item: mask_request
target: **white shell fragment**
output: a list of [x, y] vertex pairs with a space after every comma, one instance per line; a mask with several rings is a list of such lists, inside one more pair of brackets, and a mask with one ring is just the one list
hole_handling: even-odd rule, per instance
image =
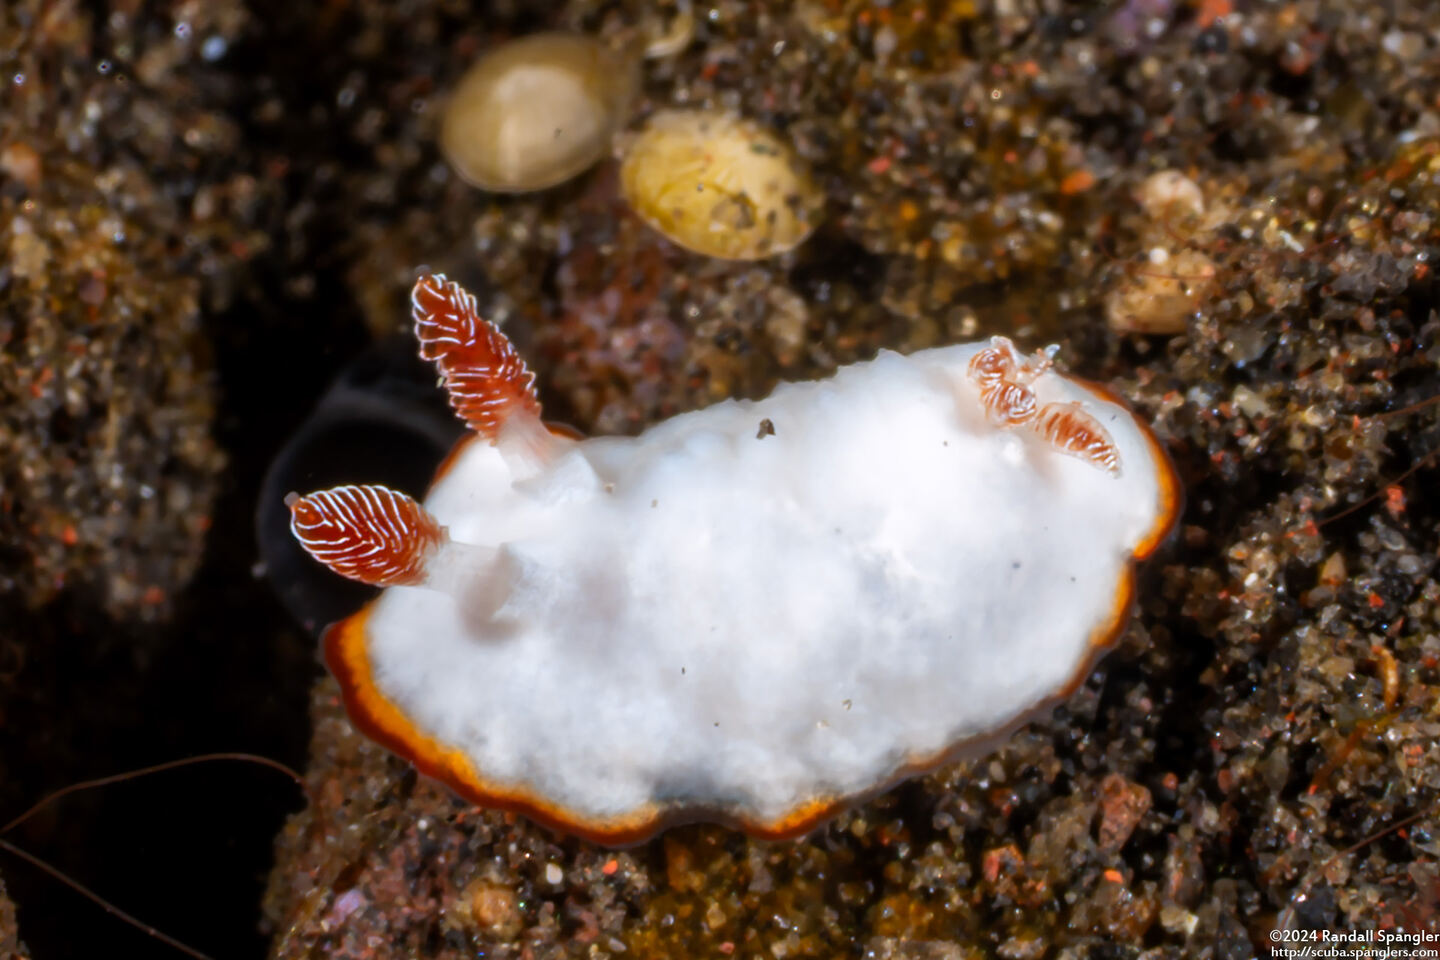
[[462, 77], [445, 110], [440, 133], [440, 147], [454, 169], [470, 184], [495, 192], [527, 192], [555, 186], [583, 172], [608, 152], [614, 132], [624, 123], [639, 85], [639, 60], [587, 36], [546, 32], [513, 40], [487, 53]]
[[762, 402], [729, 401], [658, 424], [637, 438], [594, 438], [568, 446], [537, 473], [516, 481], [496, 445], [472, 441], [458, 454], [423, 504], [456, 543], [487, 547], [484, 565], [435, 573], [452, 591], [392, 586], [364, 613], [340, 626], [332, 661], [373, 737], [396, 745], [461, 791], [605, 841], [634, 840], [677, 820], [717, 818], [772, 837], [803, 831], [839, 805], [995, 736], [1068, 693], [1122, 626], [1130, 602], [1133, 560], [1153, 550], [1175, 519], [1179, 485], [1153, 436], [1127, 409], [1098, 389], [1061, 376], [1043, 359], [1016, 359], [1013, 387], [1031, 392], [1036, 410], [1062, 410], [1109, 445], [1115, 464], [1058, 447], [1038, 417], [998, 426], [970, 362], [998, 340], [901, 355], [888, 352], [817, 382], [785, 384]]
[[775, 133], [757, 123], [723, 111], [663, 110], [653, 115], [627, 149], [620, 170], [621, 187], [626, 200], [641, 218], [671, 241], [697, 253], [720, 259], [755, 260], [790, 251], [808, 238], [819, 222], [824, 198], [789, 145]]

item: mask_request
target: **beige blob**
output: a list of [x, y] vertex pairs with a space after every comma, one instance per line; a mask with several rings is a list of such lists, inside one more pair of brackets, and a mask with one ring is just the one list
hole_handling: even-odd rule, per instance
[[1213, 219], [1207, 222], [1205, 196], [1199, 185], [1176, 170], [1160, 170], [1143, 180], [1135, 196], [1146, 217], [1140, 221], [1140, 241], [1149, 248], [1145, 264], [1130, 264], [1124, 280], [1107, 294], [1104, 303], [1108, 323], [1117, 332], [1147, 335], [1173, 335], [1185, 332], [1190, 317], [1202, 311], [1216, 288], [1217, 265], [1200, 250], [1188, 247], [1176, 250], [1187, 234], [1197, 246], [1213, 227]]
[[1122, 283], [1106, 295], [1104, 303], [1108, 323], [1116, 332], [1155, 335], [1171, 335], [1185, 332], [1189, 317], [1203, 310], [1208, 295], [1213, 291], [1216, 274], [1215, 264], [1201, 252], [1186, 249], [1173, 256], [1163, 247], [1154, 247], [1145, 264], [1134, 265]]
[[761, 125], [723, 112], [663, 111], [653, 116], [627, 151], [621, 169], [622, 190], [631, 206], [645, 221], [675, 243], [699, 253], [722, 259], [758, 259], [788, 251], [806, 240], [818, 222], [823, 197], [788, 145]]
[[440, 137], [441, 149], [454, 169], [471, 185], [497, 192], [529, 192], [553, 186], [584, 172], [608, 151], [614, 133], [625, 121], [639, 84], [639, 59], [584, 36], [548, 32], [523, 38], [503, 45], [484, 56], [462, 78], [445, 110]]
[[1202, 217], [1205, 212], [1204, 194], [1194, 181], [1176, 170], [1162, 170], [1151, 175], [1141, 183], [1137, 197], [1143, 209], [1153, 220], [1179, 219], [1185, 216]]

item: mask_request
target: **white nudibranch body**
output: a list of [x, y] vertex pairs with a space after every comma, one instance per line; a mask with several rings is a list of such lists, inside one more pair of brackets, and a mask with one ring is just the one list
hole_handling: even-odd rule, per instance
[[[769, 837], [802, 832], [838, 806], [994, 737], [1073, 688], [1121, 628], [1129, 608], [1134, 560], [1154, 549], [1174, 521], [1179, 493], [1171, 467], [1149, 430], [1107, 393], [1054, 372], [1047, 357], [1024, 358], [998, 339], [901, 355], [886, 351], [822, 381], [784, 384], [761, 402], [730, 401], [664, 421], [634, 438], [557, 439], [537, 469], [504, 441], [467, 443], [443, 471], [420, 509], [449, 532], [447, 545], [419, 549], [427, 573], [386, 590], [367, 610], [331, 629], [328, 656], [360, 728], [467, 795], [606, 842], [635, 840], [681, 819], [717, 819]], [[1029, 393], [1017, 407], [996, 408], [998, 393]]]

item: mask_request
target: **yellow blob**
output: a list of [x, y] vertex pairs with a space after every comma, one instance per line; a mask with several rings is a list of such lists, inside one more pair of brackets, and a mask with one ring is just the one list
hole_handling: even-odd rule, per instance
[[529, 192], [557, 185], [583, 172], [608, 151], [614, 131], [625, 122], [639, 83], [639, 60], [585, 36], [550, 32], [514, 40], [485, 55], [462, 78], [445, 110], [439, 142], [445, 157], [464, 180], [480, 188], [498, 192]]
[[759, 259], [788, 251], [804, 241], [817, 225], [823, 198], [788, 145], [762, 126], [727, 113], [695, 111], [663, 111], [653, 116], [628, 150], [621, 168], [622, 189], [629, 204], [645, 221], [675, 243], [701, 254], [722, 259]]

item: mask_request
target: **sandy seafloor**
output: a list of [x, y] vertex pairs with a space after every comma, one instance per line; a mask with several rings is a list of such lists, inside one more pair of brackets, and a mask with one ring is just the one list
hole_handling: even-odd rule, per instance
[[[285, 778], [257, 767], [216, 763], [68, 798], [7, 835], [156, 926], [217, 957], [527, 957], [1238, 958], [1267, 955], [1275, 930], [1433, 932], [1437, 930], [1440, 619], [1433, 456], [1440, 440], [1440, 335], [1434, 265], [1440, 246], [1440, 3], [1199, 1], [699, 2], [695, 39], [680, 56], [647, 65], [637, 119], [666, 104], [729, 107], [785, 133], [825, 194], [825, 223], [800, 250], [755, 264], [707, 260], [666, 243], [623, 210], [612, 162], [563, 187], [525, 198], [487, 196], [451, 175], [434, 143], [443, 94], [480, 50], [547, 26], [612, 36], [654, 13], [640, 0], [571, 2], [92, 3], [13, 0], [0, 9], [0, 807], [6, 817], [67, 782], [210, 750], [248, 749], [304, 768], [322, 817]], [[251, 522], [264, 469], [347, 360], [404, 327], [406, 290], [421, 264], [464, 280], [533, 361], [549, 414], [593, 433], [633, 432], [668, 415], [870, 356], [1004, 333], [1031, 347], [1057, 341], [1064, 366], [1109, 385], [1153, 423], [1183, 479], [1188, 504], [1174, 539], [1142, 570], [1135, 621], [1071, 701], [1027, 726], [999, 750], [907, 783], [796, 842], [760, 843], [718, 827], [688, 826], [618, 854], [465, 805], [353, 733], [316, 661], [314, 638], [288, 616], [263, 578]], [[56, 957], [162, 950], [18, 860], [0, 855], [0, 951]], [[1185, 203], [1156, 206], [1151, 174], [1183, 174]]]

